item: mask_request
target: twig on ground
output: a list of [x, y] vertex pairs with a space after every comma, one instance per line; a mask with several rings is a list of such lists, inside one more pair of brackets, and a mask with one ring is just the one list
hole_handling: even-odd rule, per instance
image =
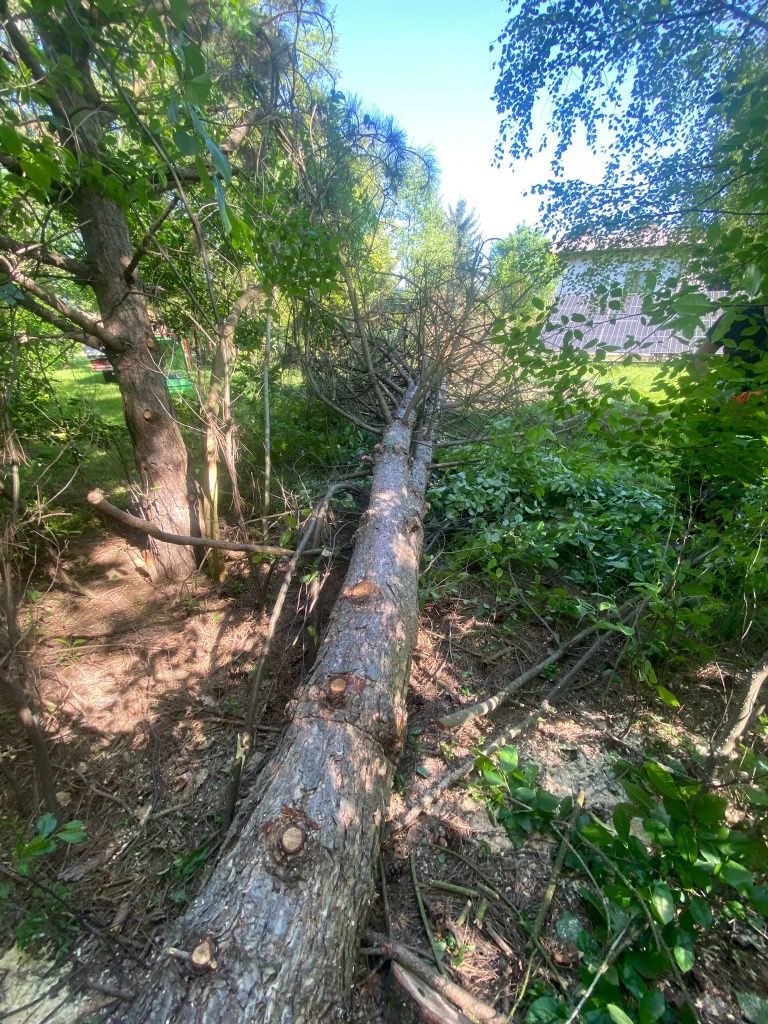
[[[478, 884], [478, 889], [486, 894], [493, 900], [502, 902], [506, 907], [512, 911], [521, 926], [526, 932], [530, 932], [530, 926], [524, 915], [519, 909], [504, 893], [497, 890], [490, 879], [473, 861], [449, 847], [443, 847], [427, 842], [420, 842], [415, 845], [450, 855], [465, 865], [481, 880], [483, 884]], [[561, 976], [548, 952], [539, 939], [535, 939], [535, 944], [538, 951], [544, 960], [558, 985], [567, 997], [569, 988], [567, 983]]]
[[416, 869], [414, 849], [411, 849], [409, 857], [410, 870], [416, 899], [421, 919], [430, 947], [436, 965], [440, 974], [447, 976], [447, 971], [444, 964], [432, 930], [424, 903], [418, 878]]
[[[520, 722], [512, 725], [484, 745], [479, 752], [483, 756], [489, 757], [501, 747], [511, 742], [537, 723], [543, 713], [552, 711], [551, 702], [560, 692], [613, 636], [613, 630], [600, 635], [591, 646], [557, 682], [547, 693], [535, 710], [530, 713]], [[468, 776], [474, 768], [477, 755], [472, 755], [460, 763], [457, 767], [440, 778], [416, 805], [412, 807], [394, 827], [399, 831], [404, 831], [412, 827], [421, 815], [431, 809], [444, 791]], [[483, 705], [488, 705], [491, 701], [485, 701]]]
[[571, 838], [575, 829], [578, 818], [584, 808], [585, 800], [585, 791], [580, 790], [574, 804], [569, 823], [568, 831], [560, 843], [554, 862], [550, 878], [531, 930], [531, 938], [534, 943], [539, 939], [549, 911], [568, 848], [568, 842]]
[[580, 998], [576, 1006], [567, 1020], [565, 1024], [574, 1024], [578, 1019], [584, 1006], [603, 976], [609, 969], [626, 946], [632, 941], [633, 935], [632, 925], [635, 919], [631, 919], [613, 940], [589, 985]]
[[463, 896], [469, 898], [477, 898], [481, 895], [478, 890], [437, 879], [430, 879], [429, 885], [431, 887], [451, 894]]
[[[600, 630], [601, 626], [613, 624], [606, 622], [598, 622], [582, 630], [566, 641], [552, 654], [514, 679], [493, 697], [475, 703], [439, 719], [437, 723], [441, 728], [450, 730], [458, 728], [472, 718], [486, 715], [508, 702], [513, 695], [547, 669], [561, 660], [573, 648], [592, 635]], [[630, 612], [634, 612], [637, 607], [624, 604], [618, 611], [618, 621], [622, 622]], [[600, 636], [598, 646], [590, 648], [593, 653], [609, 639], [612, 631], [609, 629]]]
[[460, 986], [436, 973], [424, 960], [399, 943], [392, 942], [379, 935], [373, 934], [366, 937], [372, 943], [372, 948], [364, 949], [360, 952], [382, 955], [398, 963], [465, 1013], [474, 1024], [504, 1024], [504, 1019], [492, 1007], [473, 996]]
[[125, 990], [113, 985], [92, 980], [87, 980], [83, 982], [83, 987], [95, 991], [112, 998], [127, 1002], [131, 1001], [136, 997], [134, 992]]
[[0, 865], [0, 873], [15, 881], [22, 882], [33, 888], [39, 888], [55, 901], [63, 906], [72, 917], [79, 922], [82, 928], [106, 946], [113, 943], [121, 947], [129, 957], [141, 965], [146, 966], [145, 960], [136, 954], [129, 941], [119, 935], [110, 934], [100, 927], [92, 923], [89, 917], [82, 912], [75, 909], [53, 889], [36, 877], [23, 875]]
[[513, 1020], [517, 1011], [527, 992], [533, 972], [538, 965], [537, 953], [535, 952], [529, 957], [526, 969], [526, 971], [521, 984], [516, 995], [514, 1003], [507, 1018], [507, 1024]]

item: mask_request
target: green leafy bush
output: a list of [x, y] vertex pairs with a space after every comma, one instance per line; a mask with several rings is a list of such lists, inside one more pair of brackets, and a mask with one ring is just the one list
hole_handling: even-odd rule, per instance
[[[658, 983], [664, 978], [683, 979], [695, 964], [697, 943], [703, 933], [721, 924], [736, 921], [764, 932], [768, 909], [768, 842], [768, 762], [750, 752], [742, 756], [742, 785], [733, 787], [730, 799], [707, 790], [701, 782], [651, 760], [638, 767], [619, 761], [615, 767], [627, 799], [616, 806], [608, 824], [586, 809], [571, 828], [572, 797], [560, 798], [536, 785], [537, 766], [519, 764], [517, 749], [506, 746], [492, 759], [479, 757], [480, 788], [492, 814], [519, 848], [535, 832], [567, 844], [565, 867], [573, 872], [581, 900], [581, 915], [562, 912], [555, 927], [559, 937], [577, 947], [582, 993], [594, 985], [580, 1015], [587, 1024], [632, 1021], [645, 1023], [695, 1020], [691, 1006], [668, 1004]], [[526, 1019], [531, 1024], [567, 1019], [573, 1007], [538, 985]]]
[[[7, 881], [0, 885], [0, 916], [14, 921], [14, 937], [20, 948], [27, 949], [36, 945], [52, 945], [59, 953], [70, 948], [78, 933], [77, 919], [71, 908], [73, 894], [71, 887], [54, 879], [43, 881], [38, 872], [44, 867], [44, 859], [53, 855], [64, 846], [84, 843], [88, 839], [82, 821], [75, 820], [58, 825], [55, 816], [47, 812], [37, 819], [35, 836], [28, 840], [20, 840], [15, 844], [13, 862], [14, 871], [6, 874]], [[21, 879], [30, 879], [25, 886]]]
[[613, 594], [635, 583], [655, 579], [670, 560], [669, 538], [678, 528], [671, 489], [662, 478], [639, 477], [634, 468], [618, 459], [596, 458], [594, 450], [556, 448], [552, 434], [537, 427], [527, 433], [525, 444], [512, 439], [485, 450], [481, 463], [448, 474], [431, 489], [430, 500], [438, 517], [444, 520], [449, 531], [452, 563], [480, 569], [501, 587], [515, 570], [558, 569], [564, 579], [599, 594]]

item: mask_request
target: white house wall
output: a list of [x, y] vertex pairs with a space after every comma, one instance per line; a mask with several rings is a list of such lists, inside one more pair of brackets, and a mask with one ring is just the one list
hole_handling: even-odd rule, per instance
[[[714, 313], [704, 318], [703, 327], [689, 340], [683, 339], [664, 327], [648, 324], [641, 310], [647, 274], [655, 274], [658, 284], [669, 278], [680, 278], [683, 268], [682, 258], [666, 253], [625, 251], [618, 253], [585, 252], [581, 253], [561, 253], [565, 268], [556, 296], [555, 305], [542, 338], [548, 346], [560, 348], [566, 341], [577, 347], [607, 346], [614, 350], [610, 355], [616, 357], [632, 352], [643, 358], [658, 359], [686, 352], [701, 341], [718, 314]], [[621, 286], [621, 309], [600, 313], [600, 295], [596, 292], [600, 286], [609, 287]], [[573, 314], [588, 318], [589, 323], [573, 322]], [[574, 330], [582, 333], [583, 338], [573, 337]], [[710, 292], [714, 298], [723, 292]]]

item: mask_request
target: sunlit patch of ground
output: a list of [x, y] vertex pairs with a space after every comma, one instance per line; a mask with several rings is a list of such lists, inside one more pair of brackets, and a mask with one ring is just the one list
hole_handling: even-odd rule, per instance
[[[142, 966], [161, 948], [173, 920], [193, 895], [218, 843], [225, 787], [248, 692], [249, 672], [259, 655], [265, 627], [245, 563], [233, 561], [228, 581], [221, 587], [199, 580], [173, 592], [154, 587], [136, 550], [121, 540], [95, 538], [71, 551], [63, 566], [73, 586], [37, 581], [39, 596], [30, 608], [30, 664], [51, 742], [58, 791], [68, 818], [84, 820], [89, 841], [53, 855], [42, 868], [48, 881], [67, 888], [73, 907], [93, 931], [78, 929], [75, 945], [59, 955], [64, 964], [79, 966], [69, 989], [72, 998], [110, 1000], [84, 987], [89, 981], [133, 991], [142, 984]], [[517, 913], [534, 917], [551, 871], [554, 845], [538, 838], [516, 851], [470, 784], [452, 789], [407, 835], [386, 833], [383, 855], [392, 937], [426, 954], [427, 941], [417, 907], [409, 860], [411, 850], [432, 929], [452, 943], [451, 974], [466, 989], [508, 1014], [525, 975], [529, 953]], [[452, 735], [436, 729], [437, 718], [488, 695], [554, 650], [553, 628], [522, 606], [500, 616], [477, 593], [425, 606], [412, 667], [407, 740], [399, 762], [389, 816], [395, 821], [447, 770], [489, 737], [536, 709], [553, 680], [537, 680], [488, 719], [477, 718]], [[648, 749], [684, 762], [692, 750], [705, 750], [739, 688], [730, 668], [714, 665], [674, 682], [680, 708], [662, 705], [646, 688], [586, 668], [560, 696], [556, 708], [518, 742], [521, 760], [541, 765], [540, 783], [560, 795], [585, 790], [588, 805], [605, 821], [622, 794], [611, 768], [619, 758], [639, 763]], [[715, 935], [702, 952], [692, 975], [704, 1024], [739, 1019], [731, 982], [744, 976], [755, 991], [766, 991], [765, 949], [752, 946], [753, 937]], [[269, 754], [283, 729], [285, 706], [309, 662], [300, 592], [288, 602], [259, 706], [258, 753]], [[410, 1003], [375, 960], [360, 958], [352, 1019], [362, 1024], [398, 1024], [416, 1019]], [[463, 913], [467, 898], [431, 887], [433, 881], [471, 887], [479, 883], [475, 868], [516, 910], [491, 902], [480, 921]], [[2, 796], [4, 863], [13, 862], [12, 842], [31, 835], [35, 814], [16, 812], [10, 791]], [[34, 792], [28, 752], [11, 727], [3, 732], [3, 759], [25, 793]], [[549, 953], [564, 975], [575, 980], [579, 960], [572, 948], [552, 934], [546, 938]], [[565, 883], [558, 887], [549, 919], [584, 912], [575, 886]], [[31, 983], [37, 999], [56, 987], [55, 971]], [[6, 917], [5, 950], [25, 909], [20, 904]], [[379, 931], [385, 926], [379, 894], [373, 901], [370, 922]], [[36, 954], [49, 971], [57, 951]], [[323, 598], [328, 611], [340, 573]], [[21, 997], [4, 989], [2, 1008]], [[553, 626], [564, 636], [573, 626], [560, 621]]]

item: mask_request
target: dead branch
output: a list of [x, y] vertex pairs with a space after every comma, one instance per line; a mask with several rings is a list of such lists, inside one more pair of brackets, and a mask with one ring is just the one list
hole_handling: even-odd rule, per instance
[[396, 962], [393, 966], [393, 976], [397, 982], [416, 1004], [422, 1019], [430, 1024], [472, 1024], [469, 1018], [452, 1006], [444, 998], [423, 982]]
[[504, 1024], [505, 1019], [490, 1006], [473, 996], [460, 986], [436, 973], [421, 958], [399, 943], [389, 941], [383, 936], [374, 933], [368, 937], [374, 947], [366, 951], [373, 954], [377, 953], [399, 964], [436, 992], [447, 999], [466, 1014], [471, 1021], [477, 1024]]
[[[561, 691], [611, 638], [612, 633], [603, 633], [547, 693], [539, 705], [520, 722], [509, 727], [483, 746], [479, 754], [488, 757], [525, 732], [541, 718], [543, 712], [552, 711], [551, 702]], [[428, 812], [443, 792], [470, 774], [476, 762], [476, 755], [467, 758], [451, 771], [445, 774], [405, 816], [396, 827], [398, 831], [410, 829], [422, 813]]]
[[579, 1020], [582, 1009], [599, 982], [611, 967], [621, 953], [631, 942], [635, 936], [632, 926], [634, 921], [630, 920], [613, 940], [588, 987], [584, 991], [578, 1002], [565, 1024], [574, 1024]]
[[447, 972], [434, 936], [426, 909], [419, 882], [415, 862], [415, 851], [411, 849], [409, 859], [410, 871], [415, 895], [420, 917], [427, 937], [436, 967], [441, 975], [447, 976]]
[[[559, 661], [573, 648], [602, 628], [611, 624], [606, 621], [600, 621], [582, 630], [567, 640], [552, 654], [514, 679], [493, 697], [477, 702], [449, 715], [443, 717], [436, 722], [441, 729], [449, 730], [458, 728], [470, 719], [488, 714], [509, 701], [513, 695], [523, 687]], [[626, 617], [628, 606], [624, 605], [618, 612], [622, 619]], [[607, 638], [610, 634], [604, 632], [603, 637]], [[599, 647], [606, 641], [601, 640]]]
[[155, 539], [168, 543], [203, 548], [212, 548], [222, 550], [239, 551], [276, 557], [282, 557], [294, 554], [293, 550], [270, 545], [254, 544], [173, 534], [160, 529], [150, 522], [118, 508], [107, 501], [101, 489], [94, 489], [87, 496], [87, 501], [94, 509], [114, 519], [125, 526], [142, 532]]
[[180, 201], [179, 197], [175, 196], [148, 229], [135, 251], [128, 265], [123, 272], [124, 279], [130, 283], [139, 263], [148, 250], [160, 228], [176, 207]]
[[748, 727], [754, 713], [761, 690], [768, 676], [768, 653], [752, 671], [749, 675], [745, 695], [731, 726], [719, 749], [717, 756], [721, 759], [729, 758], [733, 753], [738, 742]]

